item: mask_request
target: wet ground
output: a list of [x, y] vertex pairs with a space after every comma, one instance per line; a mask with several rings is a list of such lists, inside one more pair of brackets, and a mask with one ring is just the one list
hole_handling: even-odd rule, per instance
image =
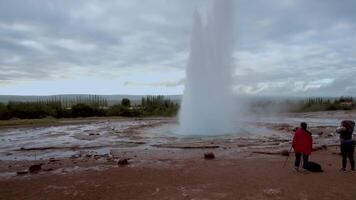
[[128, 159], [130, 166], [144, 166], [163, 167], [178, 164], [180, 160], [200, 157], [206, 152], [212, 151], [221, 158], [242, 158], [261, 157], [277, 155], [289, 150], [293, 129], [303, 121], [307, 121], [313, 134], [315, 150], [329, 148], [337, 153], [338, 137], [335, 133], [335, 128], [342, 119], [356, 119], [356, 112], [348, 111], [339, 111], [337, 112], [324, 112], [289, 114], [261, 115], [251, 117], [236, 122], [236, 124], [243, 124], [244, 128], [237, 128], [235, 133], [218, 136], [183, 136], [173, 132], [177, 127], [176, 119], [171, 118], [98, 120], [80, 124], [43, 127], [26, 127], [22, 128], [14, 127], [0, 130], [0, 177], [5, 178], [19, 177], [19, 172], [23, 178], [29, 176], [28, 170], [31, 165], [41, 164], [41, 173], [64, 173], [89, 169], [102, 170], [116, 166], [119, 159]]

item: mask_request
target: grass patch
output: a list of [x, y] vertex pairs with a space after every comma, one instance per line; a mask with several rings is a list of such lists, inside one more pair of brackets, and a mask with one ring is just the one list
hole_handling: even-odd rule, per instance
[[52, 118], [45, 118], [41, 119], [22, 119], [4, 120], [0, 120], [0, 127], [16, 126], [20, 126], [37, 125], [47, 125], [58, 124], [60, 120]]

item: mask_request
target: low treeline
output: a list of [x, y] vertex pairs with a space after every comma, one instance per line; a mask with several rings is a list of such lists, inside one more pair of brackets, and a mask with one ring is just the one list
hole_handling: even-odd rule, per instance
[[347, 110], [351, 110], [356, 109], [356, 102], [353, 97], [328, 98], [315, 97], [313, 98], [301, 99], [269, 100], [263, 100], [251, 101], [249, 104], [249, 112], [258, 113], [286, 112], [309, 112], [324, 111]]
[[337, 99], [319, 98], [311, 98], [304, 100], [300, 102], [296, 110], [298, 112], [306, 112], [323, 111], [344, 110], [349, 110], [356, 109], [356, 101], [352, 98], [354, 97], [341, 97]]
[[0, 103], [0, 120], [17, 119], [37, 119], [49, 117], [58, 118], [96, 117], [111, 116], [134, 117], [159, 116], [173, 116], [177, 114], [179, 108], [179, 104], [163, 97], [165, 96], [148, 96], [142, 98], [140, 104], [131, 105], [130, 100], [125, 98], [119, 103], [109, 106], [104, 105], [106, 104], [92, 103], [98, 101], [87, 101], [77, 102], [69, 106], [61, 101], [55, 100], [28, 102], [19, 102], [11, 101], [7, 103]]

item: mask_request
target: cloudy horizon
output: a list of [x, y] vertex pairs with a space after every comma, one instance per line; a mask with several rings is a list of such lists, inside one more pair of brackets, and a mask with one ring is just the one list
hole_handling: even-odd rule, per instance
[[[193, 11], [197, 8], [203, 15], [209, 7], [209, 2], [204, 0], [152, 0], [142, 1], [108, 0], [104, 1], [92, 0], [80, 0], [76, 1], [64, 0], [53, 1], [33, 0], [18, 1], [0, 0], [0, 95], [42, 95], [65, 94], [128, 94], [144, 95], [149, 94], [182, 94], [184, 87], [185, 69], [189, 53]], [[233, 56], [236, 69], [234, 76], [234, 90], [237, 94], [252, 95], [300, 96], [356, 96], [356, 2], [351, 0], [338, 1], [328, 0], [283, 0], [257, 1], [236, 0], [235, 48]]]

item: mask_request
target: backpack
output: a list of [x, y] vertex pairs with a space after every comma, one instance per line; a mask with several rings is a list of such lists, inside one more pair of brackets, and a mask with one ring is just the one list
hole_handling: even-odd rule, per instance
[[315, 162], [310, 161], [309, 163], [308, 161], [308, 170], [312, 172], [323, 172], [321, 165]]

